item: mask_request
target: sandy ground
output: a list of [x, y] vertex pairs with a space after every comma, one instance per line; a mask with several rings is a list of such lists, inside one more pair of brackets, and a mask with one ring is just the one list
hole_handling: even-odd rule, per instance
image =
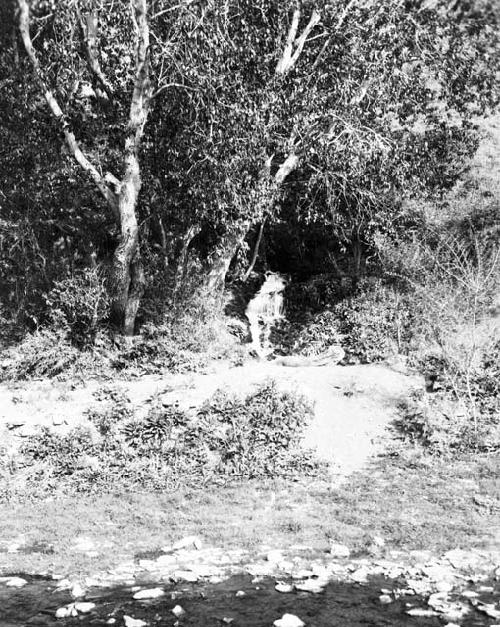
[[383, 436], [387, 426], [396, 415], [398, 401], [407, 396], [411, 390], [422, 385], [423, 381], [400, 373], [382, 365], [330, 366], [292, 368], [267, 362], [251, 362], [239, 367], [217, 364], [210, 373], [167, 376], [148, 376], [135, 381], [89, 382], [83, 387], [72, 390], [70, 384], [46, 381], [25, 383], [15, 388], [0, 385], [0, 427], [11, 426], [10, 430], [2, 429], [7, 435], [30, 435], [40, 423], [64, 431], [85, 419], [85, 411], [98, 403], [93, 393], [104, 386], [120, 387], [125, 390], [139, 413], [146, 412], [152, 399], [159, 395], [164, 402], [178, 402], [182, 408], [196, 407], [220, 388], [239, 394], [249, 393], [257, 385], [268, 378], [274, 379], [282, 389], [292, 389], [302, 392], [315, 403], [315, 417], [305, 434], [304, 445], [316, 449], [320, 458], [331, 463], [332, 474], [342, 477], [362, 468], [368, 459], [378, 453], [383, 445]]

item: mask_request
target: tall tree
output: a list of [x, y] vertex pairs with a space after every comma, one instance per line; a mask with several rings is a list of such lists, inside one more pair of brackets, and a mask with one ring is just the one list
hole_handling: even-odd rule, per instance
[[[111, 284], [113, 319], [126, 335], [133, 335], [137, 312], [144, 289], [144, 274], [140, 252], [137, 207], [141, 185], [141, 171], [139, 153], [149, 110], [151, 93], [149, 50], [149, 37], [148, 8], [146, 0], [134, 0], [131, 4], [131, 21], [135, 35], [135, 60], [132, 81], [132, 88], [121, 157], [119, 166], [122, 172], [120, 178], [109, 172], [103, 174], [98, 166], [87, 154], [77, 136], [69, 113], [63, 110], [57, 93], [61, 88], [51, 86], [51, 75], [54, 69], [54, 59], [50, 58], [51, 44], [42, 36], [45, 46], [35, 47], [31, 33], [29, 0], [17, 0], [20, 35], [37, 84], [64, 138], [68, 153], [93, 182], [99, 191], [116, 220], [119, 228], [119, 238], [113, 259]], [[96, 44], [98, 17], [95, 5], [91, 2], [85, 19], [76, 4], [76, 16], [80, 25], [89, 71], [104, 98], [113, 99], [113, 90], [101, 69]], [[62, 74], [70, 74], [69, 68], [56, 68]], [[74, 40], [74, 30], [65, 34], [70, 40]], [[68, 50], [62, 50], [62, 57], [68, 57]], [[71, 90], [71, 85], [64, 85], [66, 93]]]
[[181, 8], [182, 38], [175, 50], [179, 99], [171, 104], [180, 123], [164, 143], [170, 171], [160, 172], [172, 190], [190, 198], [183, 208], [186, 219], [209, 225], [219, 237], [210, 255], [211, 262], [207, 280], [210, 289], [222, 284], [231, 259], [251, 228], [276, 214], [278, 201], [289, 188], [302, 189], [298, 201], [302, 216], [334, 226], [339, 237], [356, 248], [377, 222], [390, 222], [391, 198], [402, 191], [420, 193], [455, 177], [474, 148], [473, 107], [479, 115], [493, 95], [493, 73], [498, 47], [494, 16], [484, 4], [472, 11], [458, 10], [450, 0], [347, 0], [336, 5], [320, 0], [304, 3], [236, 0], [219, 0]]

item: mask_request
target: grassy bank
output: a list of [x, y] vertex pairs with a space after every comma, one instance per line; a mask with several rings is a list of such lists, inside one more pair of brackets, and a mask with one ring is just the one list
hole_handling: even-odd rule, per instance
[[[439, 553], [455, 547], [494, 549], [500, 548], [500, 520], [494, 505], [500, 503], [498, 460], [492, 457], [468, 458], [452, 461], [406, 453], [405, 457], [388, 457], [379, 459], [365, 472], [356, 474], [339, 488], [319, 478], [293, 482], [260, 480], [206, 489], [181, 489], [173, 493], [118, 493], [95, 496], [75, 496], [57, 500], [4, 504], [0, 511], [0, 525], [2, 540], [7, 541], [23, 535], [27, 544], [26, 552], [0, 553], [0, 569], [11, 572], [40, 571], [48, 569], [58, 573], [87, 574], [105, 569], [149, 551], [161, 548], [187, 535], [199, 535], [207, 545], [247, 549], [257, 552], [264, 543], [273, 547], [286, 547], [296, 544], [306, 544], [318, 549], [328, 549], [329, 540], [345, 543], [357, 554], [370, 553], [374, 535], [385, 539], [385, 546], [378, 551], [425, 549]], [[91, 538], [98, 553], [92, 557], [71, 549], [80, 536]]]

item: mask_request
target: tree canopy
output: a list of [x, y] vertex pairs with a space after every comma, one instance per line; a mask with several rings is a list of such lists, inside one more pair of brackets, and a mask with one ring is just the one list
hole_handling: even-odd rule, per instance
[[169, 273], [185, 260], [189, 246], [201, 262], [200, 282], [215, 290], [223, 284], [235, 254], [253, 240], [256, 228], [282, 223], [300, 239], [308, 228], [326, 232], [336, 248], [365, 255], [378, 233], [393, 230], [402, 199], [438, 194], [452, 185], [467, 167], [478, 143], [477, 119], [497, 108], [500, 98], [500, 10], [494, 0], [346, 0], [336, 3], [319, 0], [203, 0], [199, 1], [125, 0], [16, 0], [2, 5], [0, 73], [3, 94], [0, 127], [2, 288], [5, 308], [27, 311], [34, 321], [40, 297], [55, 281], [78, 268], [96, 264], [109, 266], [109, 287], [116, 324], [131, 335], [143, 293], [151, 281], [168, 283]]

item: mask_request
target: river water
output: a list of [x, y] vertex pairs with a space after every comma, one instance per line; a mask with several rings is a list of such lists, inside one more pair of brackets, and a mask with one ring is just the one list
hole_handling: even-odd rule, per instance
[[[150, 602], [132, 600], [133, 589], [127, 588], [89, 590], [84, 600], [93, 602], [97, 605], [90, 613], [71, 618], [55, 619], [55, 611], [73, 600], [67, 591], [57, 591], [55, 581], [46, 578], [25, 576], [29, 583], [22, 588], [14, 589], [0, 585], [0, 627], [54, 626], [67, 627], [71, 626], [92, 627], [108, 625], [124, 626], [124, 615], [144, 621], [151, 627], [159, 626], [221, 627], [226, 624], [235, 627], [271, 627], [274, 621], [286, 613], [297, 615], [309, 627], [416, 626], [441, 627], [449, 622], [441, 616], [411, 616], [406, 613], [409, 601], [412, 607], [426, 607], [425, 601], [416, 596], [406, 596], [385, 605], [379, 601], [382, 587], [393, 590], [404, 585], [404, 581], [388, 580], [380, 577], [373, 579], [367, 584], [332, 582], [319, 594], [304, 592], [280, 593], [275, 590], [275, 579], [265, 579], [255, 583], [250, 576], [242, 575], [232, 577], [219, 584], [179, 584], [164, 587], [165, 596]], [[459, 621], [461, 627], [493, 625], [495, 621], [478, 612], [471, 606], [469, 614]], [[493, 593], [481, 594], [481, 600], [489, 604], [499, 599], [500, 589], [499, 582], [489, 584], [496, 587]], [[185, 612], [181, 617], [175, 617], [171, 610], [179, 604]]]

